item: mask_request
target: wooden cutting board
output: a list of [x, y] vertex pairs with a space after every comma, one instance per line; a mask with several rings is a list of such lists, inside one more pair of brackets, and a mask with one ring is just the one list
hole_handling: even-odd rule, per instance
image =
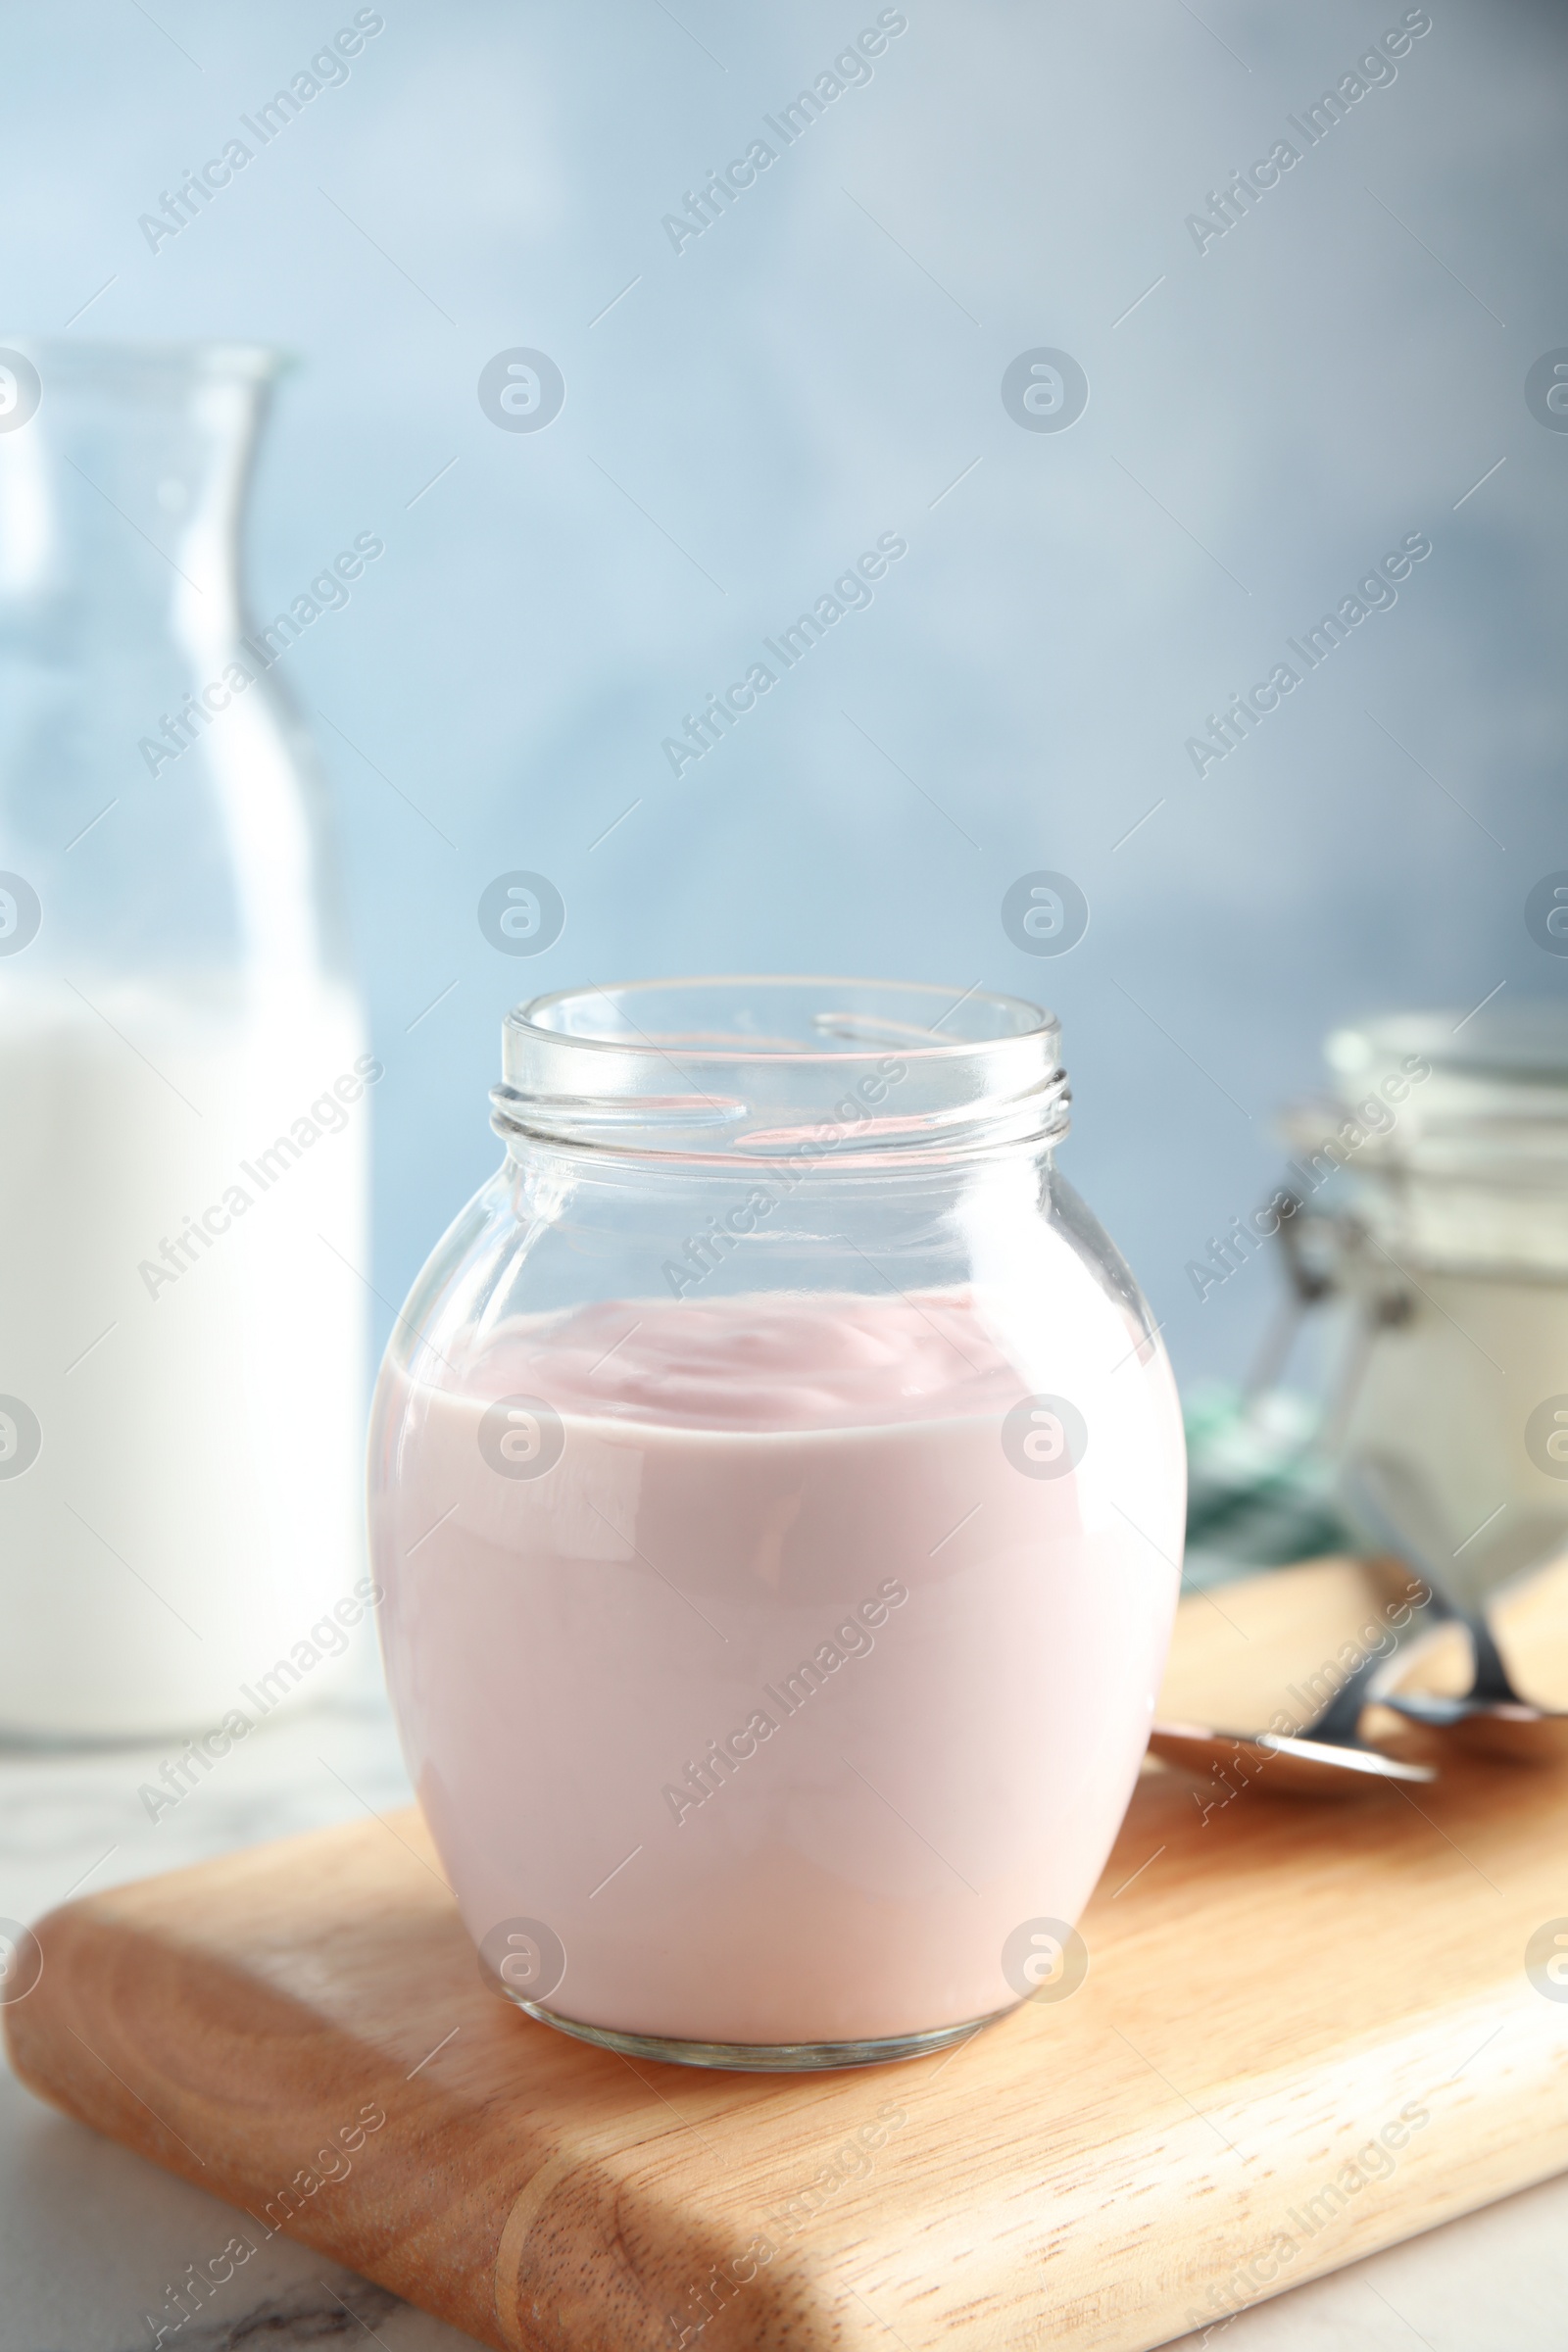
[[[1325, 1806], [1147, 1771], [1083, 1929], [1092, 1966], [1071, 1998], [1034, 2002], [946, 2055], [869, 2071], [781, 2080], [632, 2063], [555, 2034], [487, 1991], [416, 1813], [298, 1838], [71, 1903], [41, 1924], [42, 1980], [6, 2013], [18, 2071], [45, 2098], [223, 2197], [236, 2209], [227, 2242], [197, 2250], [184, 2307], [220, 2322], [252, 2247], [278, 2227], [507, 2352], [631, 2352], [702, 2342], [705, 2352], [877, 2352], [1069, 2346], [1137, 2352], [1568, 2166], [1568, 1999], [1538, 1989], [1525, 1965], [1531, 1936], [1568, 1912], [1568, 1775], [1473, 1762], [1415, 1791], [1378, 1787], [1350, 1805]], [[1344, 1561], [1258, 1579], [1184, 1602], [1163, 1708], [1182, 1716], [1264, 1705], [1386, 1605], [1387, 1581]], [[1568, 1594], [1560, 1582], [1538, 1629], [1568, 1639]]]

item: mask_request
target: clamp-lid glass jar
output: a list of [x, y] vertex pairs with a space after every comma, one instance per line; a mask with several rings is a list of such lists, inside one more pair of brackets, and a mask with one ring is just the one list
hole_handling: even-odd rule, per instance
[[1010, 998], [845, 980], [717, 979], [562, 993], [510, 1015], [494, 1110], [506, 1161], [456, 1221], [415, 1286], [382, 1368], [371, 1431], [371, 1530], [389, 1679], [412, 1777], [489, 1981], [537, 2017], [614, 2047], [706, 2064], [767, 2068], [866, 2063], [937, 2046], [1036, 1990], [1070, 1989], [1083, 1965], [1071, 1928], [1108, 1854], [1143, 1755], [1176, 1597], [1185, 1485], [1179, 1415], [1167, 1362], [1131, 1274], [1052, 1164], [1069, 1102], [1053, 1016]]
[[1325, 1044], [1337, 1101], [1297, 1105], [1286, 1122], [1297, 1155], [1286, 1174], [1302, 1208], [1283, 1227], [1302, 1298], [1343, 1298], [1348, 1321], [1328, 1427], [1328, 1448], [1341, 1459], [1393, 1458], [1427, 1491], [1451, 1531], [1450, 1592], [1468, 1604], [1568, 1540], [1568, 1007], [1521, 1001], [1465, 1015], [1426, 1012], [1382, 1015], [1333, 1033]]

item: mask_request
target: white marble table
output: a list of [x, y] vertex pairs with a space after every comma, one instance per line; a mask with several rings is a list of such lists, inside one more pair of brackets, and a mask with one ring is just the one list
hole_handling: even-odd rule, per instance
[[[410, 1792], [371, 1658], [362, 1657], [346, 1692], [261, 1730], [176, 1806], [152, 1823], [135, 1793], [170, 1749], [126, 1749], [56, 1756], [0, 1747], [0, 1915], [29, 1920], [76, 1889], [159, 1872], [246, 1844], [410, 1802]], [[0, 2352], [151, 2352], [169, 2287], [221, 2236], [226, 2210], [195, 2188], [44, 2107], [0, 2074]], [[1246, 2312], [1205, 2339], [1232, 2352], [1561, 2352], [1568, 2344], [1568, 2178], [1529, 2192]], [[470, 2340], [303, 2248], [275, 2238], [164, 2346], [186, 2352], [246, 2352], [326, 2342], [378, 2342], [385, 2352], [455, 2352]]]

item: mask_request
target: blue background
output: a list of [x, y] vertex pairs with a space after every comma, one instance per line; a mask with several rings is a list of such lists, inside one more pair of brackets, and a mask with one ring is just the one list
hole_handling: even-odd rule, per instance
[[[377, 1099], [377, 1289], [399, 1298], [439, 1231], [496, 1160], [485, 1104], [507, 1004], [566, 983], [710, 969], [818, 969], [977, 983], [1042, 998], [1063, 1017], [1078, 1121], [1062, 1162], [1135, 1263], [1184, 1374], [1240, 1366], [1269, 1307], [1272, 1273], [1252, 1267], [1200, 1303], [1182, 1267], [1275, 1181], [1274, 1107], [1318, 1081], [1321, 1032], [1376, 1005], [1563, 993], [1568, 967], [1534, 946], [1521, 917], [1530, 884], [1568, 859], [1561, 769], [1565, 435], [1542, 429], [1522, 394], [1530, 363], [1567, 338], [1563, 19], [1554, 9], [1437, 3], [1430, 31], [1239, 224], [1199, 251], [1185, 219], [1404, 15], [1399, 6], [1144, 0], [1097, 9], [910, 0], [906, 29], [719, 220], [676, 254], [661, 220], [878, 17], [873, 5], [387, 6], [383, 31], [178, 235], [152, 252], [136, 222], [355, 15], [292, 1], [245, 16], [164, 0], [152, 16], [107, 1], [9, 25], [5, 135], [12, 186], [30, 190], [0, 237], [14, 332], [263, 338], [294, 351], [256, 488], [249, 571], [264, 620], [363, 530], [388, 552], [280, 664], [317, 729], [332, 787], [357, 954], [387, 1076]], [[701, 762], [674, 778], [660, 743], [886, 530], [906, 536], [909, 555]], [[1410, 531], [1433, 555], [1240, 750], [1199, 779], [1183, 744]], [[1087, 938], [1056, 960], [1020, 954], [999, 920], [1007, 885], [1039, 866], [1074, 875], [1093, 908]], [[545, 871], [566, 900], [564, 934], [531, 962], [496, 954], [474, 919], [484, 885], [515, 867]], [[1036, 345], [1066, 349], [1089, 375], [1089, 409], [1068, 432], [1021, 431], [999, 397], [1006, 364]], [[512, 346], [543, 348], [564, 373], [565, 408], [544, 432], [498, 431], [475, 395], [485, 362]]]

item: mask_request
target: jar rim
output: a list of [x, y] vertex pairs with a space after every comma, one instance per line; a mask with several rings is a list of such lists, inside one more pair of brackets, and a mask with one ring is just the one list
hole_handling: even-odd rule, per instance
[[1550, 999], [1524, 999], [1498, 1004], [1485, 1004], [1457, 1014], [1440, 1009], [1384, 1011], [1337, 1027], [1325, 1040], [1324, 1055], [1342, 1087], [1356, 1085], [1410, 1053], [1425, 1057], [1442, 1080], [1516, 1087], [1568, 1088], [1568, 1006]]
[[503, 1023], [503, 1080], [491, 1095], [497, 1132], [606, 1151], [746, 1162], [765, 1154], [827, 1151], [838, 1165], [987, 1151], [1021, 1142], [1053, 1142], [1066, 1132], [1069, 1093], [1059, 1058], [1060, 1023], [1038, 1004], [979, 988], [791, 974], [740, 974], [661, 979], [558, 990], [516, 1005]]
[[[779, 1064], [818, 1061], [840, 1063], [882, 1056], [895, 1045], [901, 1054], [936, 1060], [1029, 1037], [1059, 1044], [1060, 1024], [1055, 1015], [1025, 999], [975, 988], [955, 994], [942, 984], [859, 978], [844, 975], [741, 973], [670, 977], [600, 985], [582, 984], [543, 994], [513, 1008], [505, 1018], [508, 1031], [611, 1054], [645, 1054], [666, 1058], [672, 1040], [639, 1036], [634, 1042], [622, 1030], [602, 1037], [547, 1016], [588, 1001], [643, 1000], [659, 992], [738, 990], [854, 991], [945, 1002], [947, 1012], [924, 1027], [847, 1007], [814, 1015], [824, 1037], [850, 1034], [828, 1024], [859, 1021], [865, 1029], [863, 1053], [836, 1051], [826, 1044], [764, 1044], [742, 1031], [721, 1039], [680, 1038], [682, 1057], [698, 1061]], [[982, 1036], [962, 1036], [928, 1044], [942, 1020], [967, 1004], [1024, 1016]]]

